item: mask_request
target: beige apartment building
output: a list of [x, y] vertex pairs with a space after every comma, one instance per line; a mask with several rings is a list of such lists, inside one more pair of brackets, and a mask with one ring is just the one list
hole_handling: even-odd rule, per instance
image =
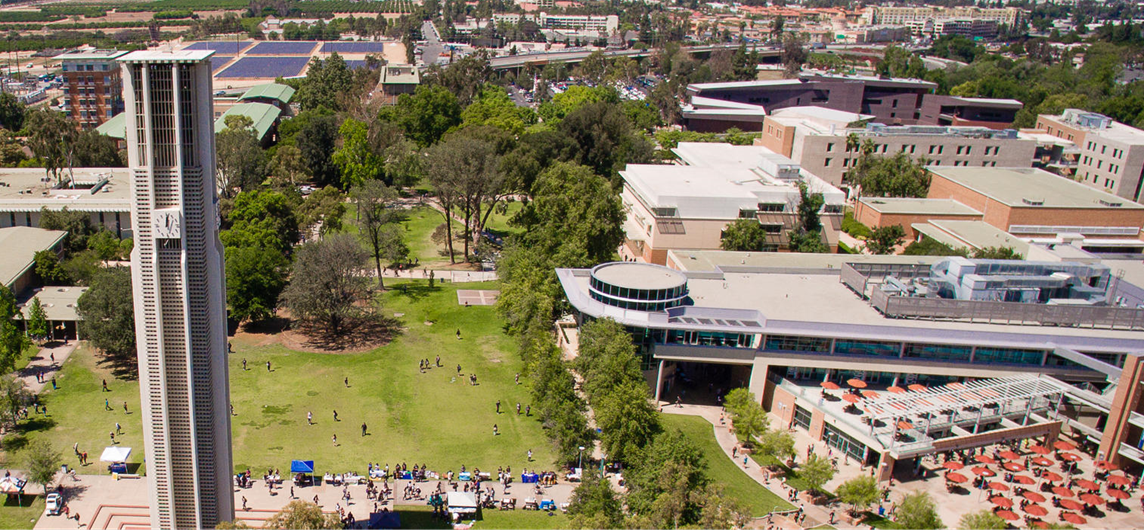
[[822, 193], [826, 202], [821, 212], [825, 243], [836, 250], [845, 198], [841, 191], [802, 169], [792, 161], [762, 146], [737, 146], [719, 143], [681, 143], [672, 151], [679, 157], [681, 165], [628, 165], [620, 174], [624, 181], [621, 197], [627, 212], [625, 224], [625, 243], [620, 253], [625, 260], [633, 259], [658, 264], [665, 264], [668, 251], [674, 249], [720, 249], [723, 230], [730, 223], [741, 218], [756, 219], [769, 235], [764, 250], [775, 251], [783, 249], [789, 244], [788, 233], [795, 227], [800, 196], [798, 183], [805, 183], [811, 193]]
[[[1039, 143], [1035, 140], [1019, 138], [1016, 130], [997, 130], [981, 127], [937, 126], [887, 126], [880, 124], [869, 124], [862, 127], [847, 127], [856, 116], [826, 109], [806, 107], [779, 110], [765, 118], [760, 144], [789, 157], [809, 172], [836, 186], [840, 184], [845, 173], [856, 165], [862, 154], [862, 146], [872, 140], [875, 154], [889, 156], [903, 152], [915, 158], [925, 158], [930, 166], [999, 167], [1031, 167]], [[857, 146], [847, 143], [856, 139]]]
[[1038, 115], [1036, 128], [1050, 135], [1073, 142], [1080, 150], [1075, 172], [1070, 176], [1084, 184], [1133, 201], [1141, 202], [1142, 186], [1144, 182], [1144, 131], [1115, 121], [1101, 114], [1075, 109], [1067, 109], [1060, 115]]
[[1016, 7], [996, 8], [981, 8], [970, 6], [945, 8], [939, 7], [902, 7], [868, 6], [865, 11], [864, 20], [866, 24], [886, 24], [903, 25], [916, 21], [951, 19], [985, 20], [1013, 26], [1023, 17], [1024, 11]]

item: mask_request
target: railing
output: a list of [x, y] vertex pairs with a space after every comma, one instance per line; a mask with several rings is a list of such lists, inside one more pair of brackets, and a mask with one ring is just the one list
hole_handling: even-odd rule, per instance
[[1144, 309], [1124, 307], [1063, 305], [1050, 305], [1035, 303], [1022, 303], [894, 296], [887, 293], [879, 287], [874, 288], [870, 296], [871, 305], [887, 317], [898, 318], [963, 320], [962, 321], [1033, 325], [1138, 330], [1144, 330]]

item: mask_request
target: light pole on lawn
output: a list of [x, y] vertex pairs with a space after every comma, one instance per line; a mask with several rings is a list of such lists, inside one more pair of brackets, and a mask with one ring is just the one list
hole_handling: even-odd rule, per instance
[[578, 455], [578, 469], [582, 470], [582, 453], [585, 449], [585, 447], [583, 446], [579, 446], [578, 449], [579, 450]]

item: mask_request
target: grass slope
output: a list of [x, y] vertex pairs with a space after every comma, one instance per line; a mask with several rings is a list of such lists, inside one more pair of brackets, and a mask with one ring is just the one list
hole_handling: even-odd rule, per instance
[[712, 425], [706, 420], [697, 416], [670, 414], [663, 414], [659, 417], [665, 430], [679, 430], [704, 453], [707, 459], [707, 472], [711, 479], [724, 485], [727, 494], [735, 498], [748, 508], [752, 516], [761, 516], [774, 510], [787, 510], [795, 508], [784, 500], [761, 485], [749, 476], [724, 453], [715, 439]]

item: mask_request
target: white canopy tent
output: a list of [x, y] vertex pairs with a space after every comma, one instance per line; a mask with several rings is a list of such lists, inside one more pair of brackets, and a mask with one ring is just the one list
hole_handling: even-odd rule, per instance
[[100, 462], [125, 463], [132, 452], [132, 448], [126, 447], [109, 446], [105, 448], [101, 455]]
[[467, 492], [454, 492], [447, 493], [447, 510], [452, 516], [455, 521], [459, 515], [463, 515], [476, 514], [478, 509], [477, 501], [473, 493]]

